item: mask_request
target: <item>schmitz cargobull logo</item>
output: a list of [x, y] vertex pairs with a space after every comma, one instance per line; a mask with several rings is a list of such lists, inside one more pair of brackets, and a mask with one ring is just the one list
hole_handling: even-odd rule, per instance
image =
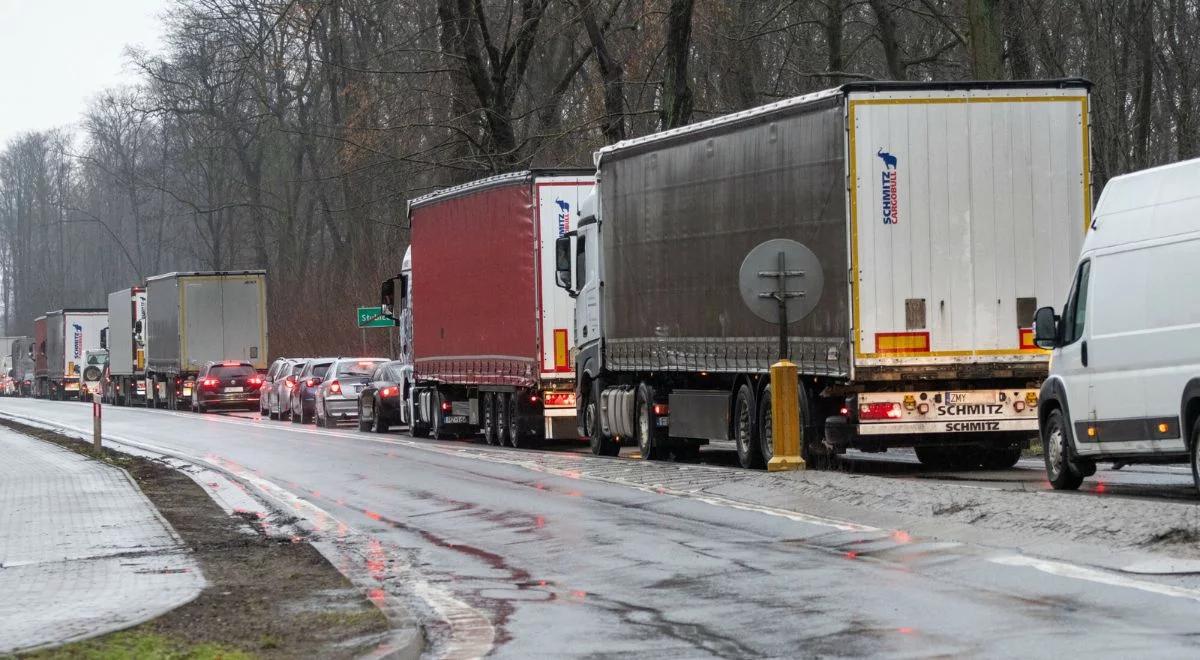
[[73, 355], [76, 360], [82, 357], [83, 347], [83, 329], [81, 325], [77, 324], [72, 324], [74, 332], [73, 341], [74, 351]]
[[883, 170], [881, 174], [882, 220], [884, 225], [895, 225], [899, 223], [898, 200], [899, 195], [898, 172], [898, 159], [893, 155], [880, 149], [876, 152], [883, 162]]
[[561, 237], [570, 231], [570, 220], [571, 214], [570, 207], [570, 203], [561, 199], [554, 200], [560, 209], [557, 215], [558, 236]]

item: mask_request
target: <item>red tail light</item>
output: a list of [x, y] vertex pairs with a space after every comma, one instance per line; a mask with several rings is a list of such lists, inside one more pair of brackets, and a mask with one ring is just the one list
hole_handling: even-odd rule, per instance
[[287, 376], [285, 379], [285, 387], [289, 390], [295, 387], [296, 380], [294, 376]]
[[859, 413], [860, 419], [869, 420], [900, 419], [903, 415], [903, 410], [900, 403], [892, 402], [881, 402], [879, 403], [864, 403], [859, 406]]
[[204, 378], [201, 382], [202, 388], [210, 389], [218, 387], [220, 383], [219, 379], [211, 378]]
[[339, 380], [332, 380], [329, 386], [329, 391], [334, 394], [341, 394], [342, 390]]
[[669, 415], [669, 408], [667, 404], [657, 403], [653, 405], [653, 411], [655, 416], [664, 417]]
[[389, 386], [384, 388], [380, 390], [380, 396], [386, 398], [394, 397], [398, 395], [398, 388], [393, 386]]
[[574, 392], [562, 392], [548, 391], [544, 393], [544, 404], [548, 407], [575, 407], [576, 403], [576, 398]]
[[263, 378], [255, 376], [248, 379], [247, 384], [251, 386], [261, 386], [263, 383]]
[[447, 401], [442, 401], [440, 406], [441, 412], [449, 412], [452, 410], [452, 406], [451, 402]]
[[313, 377], [309, 377], [305, 382], [306, 387], [315, 387], [319, 382], [318, 378]]

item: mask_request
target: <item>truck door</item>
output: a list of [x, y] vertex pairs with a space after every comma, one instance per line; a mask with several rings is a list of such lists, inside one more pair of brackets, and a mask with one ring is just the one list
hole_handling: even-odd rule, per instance
[[1080, 263], [1076, 277], [1061, 318], [1063, 345], [1055, 356], [1054, 370], [1062, 379], [1066, 392], [1070, 423], [1073, 427], [1077, 451], [1082, 454], [1095, 453], [1099, 451], [1098, 437], [1088, 435], [1087, 429], [1094, 423], [1096, 415], [1092, 392], [1092, 376], [1088, 366], [1088, 345], [1086, 340], [1088, 296], [1090, 285], [1091, 260]]
[[583, 346], [601, 337], [600, 301], [600, 285], [599, 223], [593, 221], [581, 225], [578, 230], [575, 251], [574, 287], [578, 294], [576, 302], [575, 325], [576, 345]]

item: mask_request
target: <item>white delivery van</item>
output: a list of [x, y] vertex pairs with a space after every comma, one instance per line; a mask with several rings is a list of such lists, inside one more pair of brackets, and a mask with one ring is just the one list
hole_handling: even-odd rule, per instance
[[1041, 347], [1053, 349], [1050, 374], [1042, 388], [1039, 401], [1039, 423], [1049, 479], [1056, 489], [1074, 489], [1095, 470], [1096, 462], [1191, 462], [1194, 479], [1200, 489], [1200, 458], [1197, 454], [1200, 411], [1200, 302], [1193, 290], [1200, 277], [1200, 159], [1117, 177], [1108, 183], [1099, 201], [1077, 265], [1071, 292], [1059, 318], [1050, 307], [1037, 310], [1034, 336]]

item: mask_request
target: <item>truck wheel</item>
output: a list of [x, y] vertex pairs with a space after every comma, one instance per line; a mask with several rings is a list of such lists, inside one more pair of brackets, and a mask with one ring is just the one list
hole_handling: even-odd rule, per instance
[[756, 405], [753, 394], [748, 385], [741, 385], [735, 399], [735, 423], [742, 419], [743, 414], [750, 420], [757, 418], [757, 424], [753, 421], [749, 421], [749, 432], [743, 436], [739, 434], [735, 439], [737, 443], [737, 452], [739, 463], [745, 469], [761, 469], [770, 458], [773, 452], [772, 422], [771, 415], [771, 391], [769, 385], [765, 388]]
[[1022, 449], [1020, 445], [1006, 447], [991, 447], [986, 449], [982, 457], [981, 464], [984, 469], [995, 470], [1001, 470], [1013, 468], [1017, 463], [1021, 457]]
[[515, 392], [507, 396], [508, 414], [508, 428], [507, 445], [513, 448], [530, 448], [532, 443], [526, 434], [526, 430], [522, 422], [520, 412], [520, 407], [521, 393]]
[[1191, 440], [1189, 450], [1190, 456], [1190, 460], [1195, 488], [1200, 492], [1200, 424], [1194, 424], [1191, 436]]
[[759, 418], [757, 405], [755, 401], [753, 392], [748, 385], [742, 385], [735, 394], [734, 405], [732, 434], [736, 444], [739, 462], [744, 467], [760, 441], [759, 434], [762, 428]]
[[599, 381], [594, 381], [591, 385], [587, 402], [584, 408], [584, 429], [588, 436], [592, 453], [599, 456], [619, 456], [620, 445], [609, 437], [605, 439], [600, 421], [600, 399], [603, 389]]
[[1067, 436], [1065, 418], [1061, 410], [1056, 409], [1051, 411], [1041, 432], [1044, 451], [1044, 459], [1047, 471], [1047, 476], [1053, 488], [1057, 490], [1077, 490], [1083, 481], [1082, 472], [1071, 462], [1071, 450]]
[[509, 395], [505, 393], [495, 393], [495, 399], [497, 446], [508, 446], [509, 425], [511, 422], [509, 415], [510, 412], [508, 403]]
[[485, 443], [493, 446], [497, 444], [496, 407], [496, 395], [491, 392], [484, 392], [482, 395], [482, 433]]
[[658, 432], [657, 418], [654, 412], [654, 389], [648, 384], [643, 382], [638, 387], [636, 397], [636, 407], [637, 419], [635, 429], [639, 450], [643, 458], [647, 460], [660, 460], [666, 458], [667, 453]]

